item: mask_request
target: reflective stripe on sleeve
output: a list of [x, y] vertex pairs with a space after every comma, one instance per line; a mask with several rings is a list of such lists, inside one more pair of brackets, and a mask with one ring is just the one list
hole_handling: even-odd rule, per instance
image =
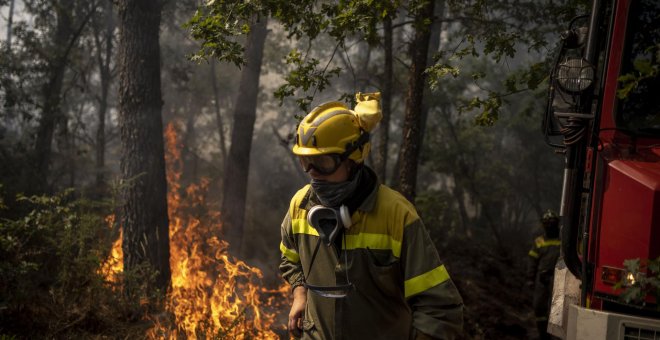
[[536, 251], [532, 250], [530, 250], [528, 254], [531, 257], [538, 258], [539, 256], [539, 255]]
[[287, 248], [283, 243], [280, 243], [280, 249], [283, 256], [287, 258], [290, 262], [297, 263], [299, 262], [299, 255], [295, 250]]
[[[399, 241], [386, 234], [366, 233], [361, 233], [357, 234], [346, 234], [346, 249], [350, 250], [355, 249], [368, 249], [391, 250], [395, 257], [400, 257], [401, 249], [401, 241]], [[317, 230], [307, 223], [306, 219], [292, 219], [292, 230], [293, 234], [305, 234], [315, 236], [319, 236]]]
[[442, 283], [449, 280], [449, 275], [444, 265], [442, 265], [421, 275], [409, 279], [404, 282], [405, 297], [407, 298], [414, 295], [422, 292], [426, 290]]
[[319, 235], [316, 229], [315, 229], [310, 225], [309, 225], [305, 219], [293, 219], [292, 222], [292, 233], [295, 234], [306, 234], [315, 236], [319, 236]]
[[541, 247], [555, 246], [559, 246], [561, 245], [561, 241], [559, 240], [546, 240], [548, 241], [544, 241], [541, 245], [538, 246]]
[[368, 248], [374, 250], [391, 250], [393, 255], [398, 258], [401, 252], [401, 242], [396, 240], [389, 235], [385, 234], [364, 233], [360, 233], [356, 235], [350, 234], [346, 234], [346, 249], [350, 250], [353, 249], [363, 249]]

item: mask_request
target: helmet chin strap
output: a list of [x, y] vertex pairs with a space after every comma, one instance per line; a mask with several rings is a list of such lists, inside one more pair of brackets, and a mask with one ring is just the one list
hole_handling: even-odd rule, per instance
[[353, 142], [347, 144], [346, 147], [345, 151], [341, 154], [341, 159], [347, 159], [354, 151], [363, 146], [369, 141], [369, 137], [370, 137], [369, 133], [365, 131], [362, 131], [362, 132], [358, 139]]

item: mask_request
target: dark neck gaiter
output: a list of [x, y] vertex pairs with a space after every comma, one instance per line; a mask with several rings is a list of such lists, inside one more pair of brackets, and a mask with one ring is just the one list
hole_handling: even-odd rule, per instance
[[312, 180], [311, 184], [316, 195], [322, 205], [329, 207], [338, 207], [342, 204], [346, 205], [351, 213], [355, 212], [365, 199], [373, 190], [377, 184], [377, 176], [370, 168], [365, 165], [360, 165], [356, 170], [352, 178], [347, 181], [339, 183], [333, 183], [322, 181], [318, 181]]
[[357, 187], [360, 180], [362, 171], [359, 169], [352, 178], [347, 181], [335, 183], [336, 182], [329, 182], [320, 180], [312, 179], [311, 185], [315, 193], [321, 204], [327, 207], [339, 207], [347, 198], [351, 196]]

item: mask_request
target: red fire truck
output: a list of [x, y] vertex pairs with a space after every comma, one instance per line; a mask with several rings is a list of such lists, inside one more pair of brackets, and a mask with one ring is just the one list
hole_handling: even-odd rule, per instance
[[[547, 109], [543, 125], [546, 141], [565, 157], [564, 179], [560, 212], [562, 228], [562, 256], [555, 269], [554, 288], [548, 330], [551, 334], [566, 339], [647, 339], [660, 340], [660, 303], [657, 299], [660, 289], [651, 285], [643, 286], [637, 299], [622, 299], [622, 293], [658, 275], [650, 264], [660, 256], [660, 0], [593, 0], [591, 14], [573, 19], [561, 37], [561, 48], [551, 75]], [[638, 272], [624, 266], [624, 261], [639, 259], [641, 266]]]

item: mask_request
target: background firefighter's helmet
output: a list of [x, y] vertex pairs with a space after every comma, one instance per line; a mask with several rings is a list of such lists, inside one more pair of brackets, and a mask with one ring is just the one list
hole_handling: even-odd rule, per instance
[[359, 146], [347, 157], [357, 163], [362, 163], [368, 155], [370, 148], [368, 135], [382, 118], [379, 102], [381, 93], [356, 93], [357, 104], [354, 110], [350, 110], [343, 102], [330, 102], [319, 105], [303, 118], [297, 129], [296, 141], [293, 147], [293, 153], [302, 156], [311, 156], [325, 154], [342, 154], [351, 146]]
[[553, 210], [549, 209], [543, 214], [541, 221], [544, 227], [557, 226], [559, 222], [559, 217]]

